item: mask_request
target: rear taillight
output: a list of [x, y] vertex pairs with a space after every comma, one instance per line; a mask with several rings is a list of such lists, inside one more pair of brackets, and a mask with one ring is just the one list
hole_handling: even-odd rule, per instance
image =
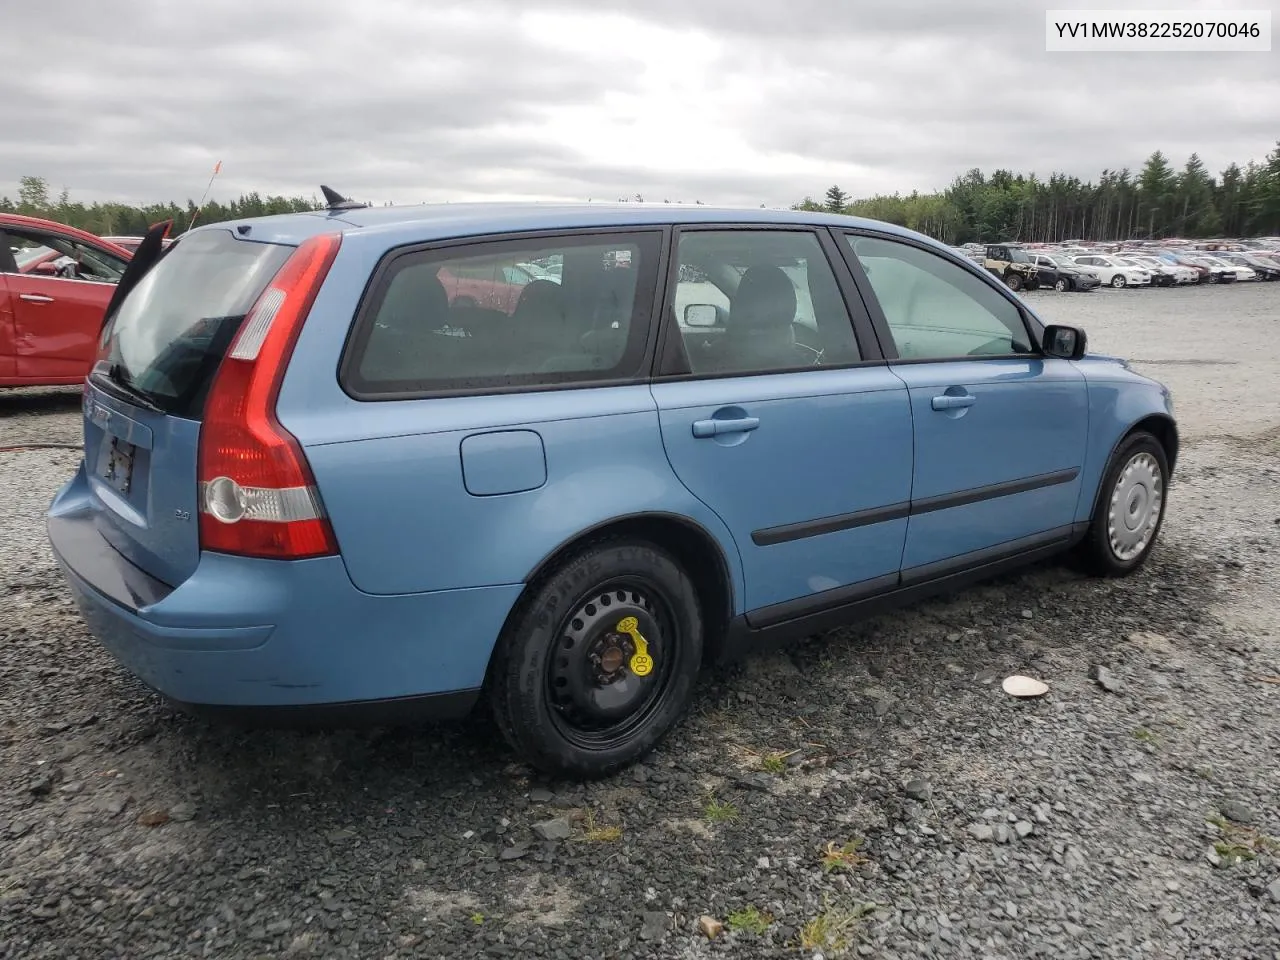
[[247, 556], [277, 559], [297, 559], [337, 554], [337, 544], [300, 444], [275, 418], [276, 399], [292, 350], [309, 311], [341, 244], [340, 233], [312, 237], [298, 247], [249, 311], [211, 385], [200, 433], [199, 456], [199, 526], [201, 549]]

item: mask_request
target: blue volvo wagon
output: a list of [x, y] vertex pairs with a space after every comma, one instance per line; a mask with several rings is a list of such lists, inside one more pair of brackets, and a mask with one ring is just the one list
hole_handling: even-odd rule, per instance
[[89, 628], [124, 666], [166, 697], [193, 710], [317, 716], [462, 715], [483, 694], [516, 752], [536, 766], [565, 776], [603, 776], [647, 753], [687, 709], [701, 665], [766, 642], [798, 636], [1071, 548], [1101, 575], [1127, 575], [1147, 559], [1160, 528], [1179, 443], [1168, 390], [1114, 358], [1087, 354], [1082, 330], [1043, 324], [1018, 296], [940, 243], [891, 225], [831, 215], [689, 206], [493, 204], [363, 208], [326, 189], [328, 210], [198, 227], [161, 253], [158, 241], [139, 253], [108, 312], [97, 359], [84, 387], [84, 461], [49, 509], [48, 536]]

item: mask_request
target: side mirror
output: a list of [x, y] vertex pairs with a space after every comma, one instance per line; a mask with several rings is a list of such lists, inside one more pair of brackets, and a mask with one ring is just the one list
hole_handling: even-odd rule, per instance
[[1084, 357], [1087, 349], [1087, 340], [1085, 332], [1080, 328], [1058, 325], [1051, 325], [1045, 328], [1043, 339], [1043, 352], [1048, 357], [1072, 360], [1078, 360]]
[[713, 327], [717, 325], [719, 317], [719, 312], [716, 306], [712, 304], [687, 304], [684, 309], [684, 324], [689, 327]]

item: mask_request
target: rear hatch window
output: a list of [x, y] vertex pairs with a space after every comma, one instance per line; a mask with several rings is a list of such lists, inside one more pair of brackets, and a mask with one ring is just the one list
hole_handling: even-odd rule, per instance
[[198, 231], [176, 243], [127, 295], [105, 329], [92, 379], [110, 392], [160, 412], [197, 419], [209, 383], [246, 313], [295, 248], [291, 246], [242, 240], [226, 229]]

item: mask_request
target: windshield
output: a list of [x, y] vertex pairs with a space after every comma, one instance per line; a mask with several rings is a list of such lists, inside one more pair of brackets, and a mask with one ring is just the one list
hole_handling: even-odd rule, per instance
[[1011, 261], [1014, 262], [1029, 263], [1030, 260], [1026, 252], [1017, 248], [1010, 248], [1009, 252]]
[[293, 247], [239, 240], [229, 230], [210, 230], [194, 233], [169, 250], [126, 296], [103, 333], [102, 346], [94, 372], [130, 392], [139, 395], [167, 412], [178, 412], [196, 396], [211, 377], [245, 314], [291, 253]]

